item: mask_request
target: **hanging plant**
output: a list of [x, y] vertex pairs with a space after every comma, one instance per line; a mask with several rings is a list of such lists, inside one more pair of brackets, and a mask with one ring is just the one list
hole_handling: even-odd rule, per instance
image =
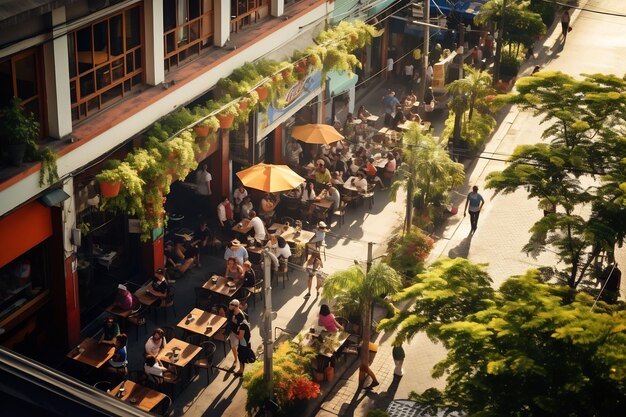
[[57, 167], [57, 162], [58, 156], [49, 146], [44, 148], [38, 151], [39, 158], [41, 161], [41, 166], [39, 178], [39, 186], [42, 187], [47, 185], [51, 185], [56, 182], [59, 178]]
[[219, 121], [221, 129], [230, 129], [233, 125], [234, 120], [238, 113], [238, 108], [234, 105], [230, 105], [225, 109], [220, 112], [217, 116]]
[[259, 101], [264, 101], [269, 97], [270, 89], [270, 83], [266, 83], [256, 88], [255, 91], [258, 95], [259, 99]]

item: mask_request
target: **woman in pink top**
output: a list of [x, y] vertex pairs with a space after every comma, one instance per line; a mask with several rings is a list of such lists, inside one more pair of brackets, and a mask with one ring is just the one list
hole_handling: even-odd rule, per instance
[[323, 325], [328, 332], [334, 333], [338, 331], [339, 329], [343, 330], [343, 328], [336, 320], [334, 316], [330, 311], [329, 305], [322, 304], [320, 310], [319, 318], [319, 322]]
[[385, 171], [391, 173], [395, 173], [395, 172], [397, 168], [397, 162], [393, 153], [389, 152], [387, 156], [388, 161], [385, 166]]

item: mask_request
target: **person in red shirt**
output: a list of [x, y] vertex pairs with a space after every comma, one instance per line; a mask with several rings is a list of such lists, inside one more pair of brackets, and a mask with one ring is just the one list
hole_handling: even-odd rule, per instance
[[379, 185], [381, 190], [387, 190], [384, 184], [380, 178], [377, 174], [377, 169], [374, 164], [374, 158], [369, 158], [364, 168], [365, 173], [369, 182]]

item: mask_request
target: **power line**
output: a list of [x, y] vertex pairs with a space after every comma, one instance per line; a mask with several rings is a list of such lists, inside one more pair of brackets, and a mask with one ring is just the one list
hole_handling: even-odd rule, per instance
[[626, 14], [604, 11], [589, 9], [585, 7], [571, 5], [555, 1], [547, 0], [542, 0], [543, 2], [551, 4], [557, 5], [568, 8], [575, 9], [592, 13], [601, 14], [609, 16], [622, 17], [626, 17]]

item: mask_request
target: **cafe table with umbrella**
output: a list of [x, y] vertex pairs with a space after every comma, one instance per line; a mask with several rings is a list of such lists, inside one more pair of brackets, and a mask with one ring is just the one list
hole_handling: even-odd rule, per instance
[[296, 188], [306, 180], [286, 165], [277, 165], [260, 163], [238, 172], [236, 174], [244, 186], [260, 190], [266, 192], [277, 192], [290, 190]]
[[344, 136], [341, 134], [332, 126], [324, 124], [308, 124], [294, 127], [291, 133], [292, 137], [308, 144], [331, 144], [344, 139]]

